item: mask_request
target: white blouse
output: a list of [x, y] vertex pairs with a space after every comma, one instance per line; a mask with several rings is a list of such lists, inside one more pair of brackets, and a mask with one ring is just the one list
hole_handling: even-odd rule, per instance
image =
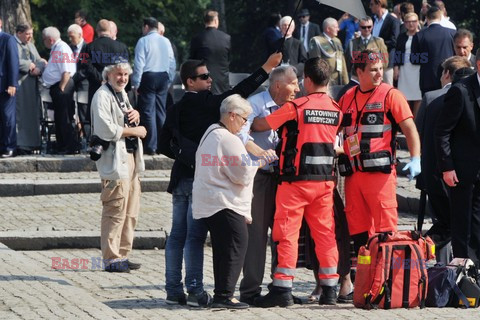
[[240, 138], [218, 124], [213, 124], [206, 131], [196, 152], [196, 163], [192, 199], [192, 214], [194, 219], [207, 218], [224, 209], [230, 209], [246, 218], [247, 223], [252, 223], [251, 208], [253, 181], [259, 164], [251, 159]]

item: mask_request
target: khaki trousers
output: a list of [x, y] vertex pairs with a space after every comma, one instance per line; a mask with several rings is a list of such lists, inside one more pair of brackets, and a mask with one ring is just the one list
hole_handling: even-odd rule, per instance
[[103, 205], [101, 224], [101, 247], [103, 259], [107, 260], [105, 265], [108, 265], [115, 260], [125, 259], [132, 248], [135, 228], [140, 207], [140, 198], [141, 190], [140, 181], [137, 173], [135, 173], [135, 163], [133, 154], [129, 154], [128, 160], [129, 170], [129, 179], [111, 180], [102, 180], [101, 200]]

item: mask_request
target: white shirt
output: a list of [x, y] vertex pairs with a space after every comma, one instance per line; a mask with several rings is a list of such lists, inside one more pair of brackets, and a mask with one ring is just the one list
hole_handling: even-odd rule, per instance
[[252, 222], [251, 208], [253, 180], [258, 168], [256, 164], [252, 162], [241, 140], [236, 136], [218, 124], [213, 124], [206, 131], [196, 152], [196, 163], [192, 194], [192, 214], [194, 219], [207, 218], [224, 209], [229, 209], [240, 215], [244, 216], [247, 222]]
[[457, 29], [455, 25], [446, 17], [442, 15], [442, 18], [440, 22], [440, 25], [447, 28], [455, 30]]
[[76, 72], [76, 60], [73, 56], [73, 53], [69, 45], [60, 39], [55, 42], [51, 49], [50, 56], [47, 65], [45, 69], [42, 74], [42, 82], [48, 87], [49, 87], [59, 82], [62, 78], [63, 73], [69, 72], [71, 78]]

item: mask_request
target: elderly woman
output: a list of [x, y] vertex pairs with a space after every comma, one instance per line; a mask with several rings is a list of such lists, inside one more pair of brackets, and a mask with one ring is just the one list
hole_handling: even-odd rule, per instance
[[248, 102], [237, 94], [227, 97], [222, 103], [220, 109], [220, 121], [210, 126], [206, 131], [200, 142], [196, 155], [196, 167], [193, 185], [192, 213], [194, 219], [203, 219], [210, 231], [213, 253], [213, 263], [215, 287], [212, 307], [239, 309], [247, 308], [248, 304], [240, 302], [233, 297], [235, 287], [243, 265], [248, 243], [248, 236], [247, 223], [251, 223], [252, 219], [250, 211], [252, 196], [253, 180], [258, 168], [258, 163], [251, 161], [242, 141], [236, 135], [242, 128], [252, 110]]
[[407, 30], [405, 33], [400, 34], [397, 40], [396, 53], [396, 57], [402, 56], [402, 59], [395, 60], [394, 77], [398, 82], [398, 89], [404, 94], [410, 105], [414, 116], [416, 117], [422, 98], [420, 87], [420, 65], [413, 65], [410, 60], [411, 46], [413, 37], [418, 31], [419, 24], [417, 13], [409, 12], [404, 17], [404, 24]]

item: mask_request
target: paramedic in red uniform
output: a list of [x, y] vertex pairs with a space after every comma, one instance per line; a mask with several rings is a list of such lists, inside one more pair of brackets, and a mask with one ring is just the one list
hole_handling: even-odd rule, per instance
[[327, 94], [327, 87], [330, 74], [328, 63], [317, 57], [306, 61], [304, 71], [305, 75], [304, 86], [308, 95], [285, 104], [279, 109], [265, 118], [256, 118], [253, 125], [254, 131], [275, 130], [283, 125], [281, 132], [280, 176], [276, 199], [276, 209], [272, 234], [273, 240], [277, 243], [278, 261], [269, 293], [265, 296], [256, 298], [254, 302], [257, 307], [289, 306], [293, 304], [292, 287], [297, 260], [299, 231], [304, 217], [310, 228], [315, 244], [316, 255], [320, 264], [319, 277], [323, 292], [319, 303], [332, 305], [336, 303], [336, 287], [339, 277], [337, 273], [338, 254], [335, 236], [335, 228], [333, 212], [334, 168], [334, 142], [343, 116], [338, 105]]
[[358, 253], [359, 247], [367, 243], [368, 237], [376, 233], [397, 230], [396, 172], [395, 165], [395, 137], [397, 130], [401, 129], [406, 138], [411, 157], [410, 161], [403, 170], [409, 170], [408, 175], [410, 180], [420, 173], [420, 143], [419, 138], [408, 103], [400, 91], [382, 82], [383, 73], [382, 56], [371, 50], [364, 50], [353, 66], [356, 70], [360, 84], [347, 91], [339, 102], [344, 116], [342, 125], [344, 129], [344, 148], [345, 154], [340, 156], [339, 163], [340, 174], [346, 176], [345, 185], [346, 213], [350, 234], [354, 243], [355, 252]]

